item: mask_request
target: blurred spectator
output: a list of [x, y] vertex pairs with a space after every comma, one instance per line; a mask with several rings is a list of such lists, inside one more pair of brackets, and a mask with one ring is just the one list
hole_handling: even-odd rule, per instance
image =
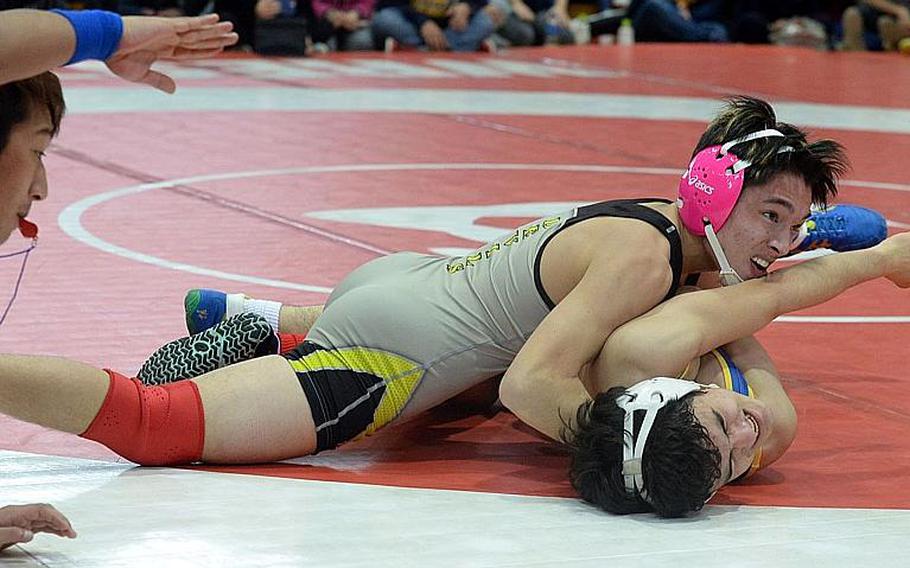
[[66, 8], [65, 4], [63, 0], [0, 0], [0, 10], [23, 9], [23, 8], [45, 10]]
[[117, 9], [118, 13], [129, 16], [136, 15], [171, 17], [177, 17], [185, 15], [182, 4], [179, 0], [120, 0]]
[[310, 24], [310, 34], [314, 42], [325, 45], [332, 50], [350, 51], [371, 50], [374, 46], [370, 22], [374, 10], [375, 0], [312, 0], [312, 7], [313, 17]]
[[591, 37], [597, 37], [603, 35], [611, 35], [615, 37], [619, 28], [628, 15], [628, 10], [631, 0], [599, 0], [598, 5], [601, 11], [588, 16], [583, 20], [589, 25], [588, 34]]
[[782, 45], [805, 45], [823, 49], [832, 47], [830, 39], [839, 33], [842, 15], [851, 2], [844, 0], [737, 0], [733, 5], [733, 10], [728, 25], [732, 41], [747, 43], [774, 43]]
[[487, 0], [473, 0], [463, 1], [441, 0], [390, 0], [374, 14], [372, 26], [374, 36], [389, 52], [399, 47], [416, 48], [425, 47], [434, 51], [477, 51], [482, 45], [488, 49], [493, 49], [489, 37], [506, 20], [501, 7], [487, 4]]
[[861, 51], [870, 48], [876, 48], [880, 42], [881, 48], [889, 51], [897, 49], [898, 43], [902, 38], [910, 36], [910, 0], [865, 0], [845, 10], [843, 17], [843, 50]]
[[313, 49], [313, 43], [309, 34], [309, 22], [313, 19], [311, 6], [308, 0], [257, 0], [254, 8], [255, 18], [255, 31], [253, 47], [257, 53], [268, 55], [277, 55], [300, 56], [310, 54]]
[[574, 38], [570, 28], [570, 18], [568, 12], [568, 0], [512, 0], [507, 11], [508, 15], [503, 25], [497, 30], [497, 34], [507, 41], [509, 45], [518, 46], [540, 45], [544, 43], [555, 44], [574, 44]]
[[632, 20], [637, 39], [641, 41], [696, 42], [729, 42], [729, 35], [725, 26], [721, 22], [728, 8], [726, 0], [633, 0], [628, 9], [628, 15]]

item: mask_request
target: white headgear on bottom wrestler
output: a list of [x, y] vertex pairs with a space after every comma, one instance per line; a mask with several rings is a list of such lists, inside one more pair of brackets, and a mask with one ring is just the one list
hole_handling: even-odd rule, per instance
[[[646, 500], [642, 470], [642, 457], [648, 437], [658, 411], [672, 401], [677, 400], [691, 393], [717, 386], [715, 385], [705, 385], [686, 380], [667, 378], [653, 378], [628, 388], [624, 394], [617, 398], [617, 405], [625, 411], [623, 439], [623, 466], [622, 471], [626, 488], [629, 493], [636, 493]], [[646, 410], [645, 417], [636, 440], [634, 433], [634, 413], [639, 410]]]

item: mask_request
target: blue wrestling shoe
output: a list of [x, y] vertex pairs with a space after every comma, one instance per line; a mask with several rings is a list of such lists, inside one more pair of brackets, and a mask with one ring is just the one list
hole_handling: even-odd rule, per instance
[[184, 304], [187, 330], [192, 335], [205, 331], [229, 317], [241, 313], [243, 309], [243, 302], [246, 297], [242, 294], [227, 294], [221, 291], [210, 289], [192, 289], [187, 292], [184, 299]]
[[160, 385], [180, 380], [194, 378], [217, 369], [243, 361], [279, 352], [280, 342], [265, 317], [246, 313], [229, 317], [207, 329], [191, 336], [175, 340], [161, 347], [145, 361], [136, 376], [146, 385]]
[[791, 250], [791, 254], [822, 248], [843, 252], [867, 248], [878, 244], [887, 237], [887, 228], [884, 216], [872, 209], [856, 205], [842, 204], [830, 206], [826, 209], [813, 212], [805, 223], [799, 237]]

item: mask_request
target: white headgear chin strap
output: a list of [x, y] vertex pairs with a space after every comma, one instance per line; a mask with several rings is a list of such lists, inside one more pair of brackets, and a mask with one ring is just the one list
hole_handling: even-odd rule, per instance
[[[711, 249], [718, 264], [720, 281], [722, 286], [729, 286], [745, 282], [731, 266], [728, 261], [714, 229], [709, 220], [705, 217], [705, 233]], [[773, 137], [784, 137], [782, 133], [774, 129], [765, 129], [726, 143], [721, 147], [720, 155], [725, 155], [733, 146], [760, 138]], [[750, 160], [740, 159], [731, 168], [732, 174], [736, 175], [751, 165]], [[790, 146], [783, 146], [778, 150], [778, 154], [782, 153], [793, 152], [794, 148]]]
[[[618, 406], [624, 410], [623, 455], [623, 474], [626, 490], [630, 493], [639, 495], [647, 501], [642, 471], [642, 457], [649, 434], [656, 418], [657, 412], [669, 403], [691, 393], [715, 386], [716, 385], [704, 385], [686, 380], [667, 378], [654, 378], [637, 384], [631, 387], [617, 399]], [[636, 440], [634, 433], [634, 413], [639, 410], [646, 410], [645, 417]]]
[[705, 226], [705, 233], [710, 247], [718, 264], [720, 281], [722, 286], [729, 286], [741, 283], [744, 281], [731, 266], [728, 261], [711, 223], [706, 221]]

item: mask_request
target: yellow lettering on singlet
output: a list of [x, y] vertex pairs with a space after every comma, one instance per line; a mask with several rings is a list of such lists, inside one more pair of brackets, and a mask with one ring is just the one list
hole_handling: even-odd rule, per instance
[[482, 253], [474, 253], [465, 257], [465, 267], [471, 267], [475, 266], [477, 262], [481, 261], [483, 257]]
[[543, 230], [547, 230], [558, 224], [561, 220], [561, 217], [555, 217], [551, 218], [544, 219], [541, 223]]
[[485, 249], [467, 256], [460, 261], [446, 264], [446, 270], [448, 274], [455, 274], [469, 268], [475, 267], [477, 263], [484, 259], [489, 259], [497, 252], [501, 250], [503, 246], [508, 247], [519, 243], [524, 239], [528, 238], [543, 230], [547, 230], [556, 226], [561, 222], [561, 217], [558, 216], [544, 219], [531, 225], [518, 229], [505, 240], [501, 243], [492, 243]]

